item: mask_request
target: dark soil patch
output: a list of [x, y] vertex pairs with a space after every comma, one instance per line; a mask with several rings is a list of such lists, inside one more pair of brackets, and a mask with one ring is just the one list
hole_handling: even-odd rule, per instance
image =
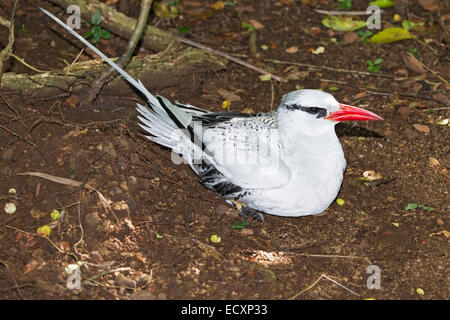
[[[223, 99], [217, 90], [224, 89], [240, 96], [241, 100], [232, 103], [231, 110], [240, 111], [251, 108], [255, 113], [275, 109], [282, 96], [296, 87], [334, 89], [337, 100], [367, 107], [386, 118], [383, 122], [340, 125], [338, 129], [348, 165], [339, 197], [345, 200], [345, 205], [332, 204], [322, 215], [297, 218], [284, 218], [266, 215], [263, 223], [251, 220], [244, 232], [230, 227], [241, 220], [236, 210], [198, 184], [196, 177], [187, 166], [172, 164], [169, 151], [146, 140], [137, 124], [134, 104], [142, 98], [101, 95], [93, 108], [72, 107], [66, 102], [68, 95], [38, 98], [29, 93], [0, 91], [0, 126], [0, 147], [0, 298], [9, 299], [287, 299], [305, 290], [322, 275], [328, 276], [354, 292], [349, 291], [324, 279], [296, 299], [449, 299], [448, 249], [449, 211], [448, 178], [449, 156], [449, 127], [434, 124], [439, 120], [448, 117], [448, 85], [434, 86], [441, 81], [429, 73], [426, 80], [403, 81], [338, 72], [310, 70], [307, 76], [285, 83], [261, 82], [253, 71], [230, 63], [223, 72], [196, 74], [156, 93], [210, 110], [220, 111]], [[314, 7], [336, 10], [334, 1], [235, 1], [234, 7], [227, 7], [211, 19], [200, 21], [186, 14], [176, 24], [189, 26], [194, 40], [230, 53], [249, 55], [248, 34], [241, 27], [243, 21], [258, 19], [266, 28], [257, 31], [258, 55], [247, 60], [284, 77], [287, 65], [271, 64], [264, 59], [286, 60], [363, 71], [367, 70], [365, 60], [383, 57], [382, 73], [391, 75], [405, 68], [400, 55], [413, 47], [419, 48], [421, 62], [448, 79], [448, 51], [439, 26], [427, 26], [418, 31], [420, 39], [434, 39], [428, 46], [411, 40], [385, 45], [362, 45], [360, 41], [343, 45], [344, 33], [331, 33], [319, 23], [323, 16], [313, 11]], [[57, 69], [72, 61], [82, 47], [74, 41], [65, 39], [58, 28], [51, 29], [37, 7], [42, 6], [56, 12], [60, 9], [44, 1], [22, 2], [17, 19], [17, 30], [25, 26], [16, 36], [16, 54], [40, 69]], [[16, 173], [26, 171], [40, 172], [89, 183], [114, 202], [109, 213], [103, 208], [96, 193]], [[81, 267], [83, 283], [80, 290], [66, 289], [68, 264], [76, 263], [77, 259], [88, 264]], [[47, 239], [34, 235], [37, 228], [51, 222], [49, 214], [54, 209], [65, 210], [65, 216]], [[121, 52], [127, 41], [113, 37], [98, 46], [111, 57]], [[377, 265], [381, 272], [381, 289], [367, 289], [367, 267]], [[372, 187], [360, 179], [366, 170], [372, 170], [393, 181]], [[409, 10], [428, 23], [439, 14], [425, 12], [417, 4]], [[393, 9], [388, 9], [382, 23], [392, 24], [392, 14], [405, 14], [402, 1]], [[7, 71], [33, 73], [18, 62], [10, 62]], [[404, 210], [408, 203], [424, 204], [436, 210]], [[14, 215], [7, 215], [2, 208], [8, 202], [14, 202], [18, 208]], [[129, 15], [138, 15], [135, 1], [120, 1], [117, 5], [130, 4]], [[12, 1], [0, 4], [0, 16], [7, 17]], [[325, 54], [313, 55], [308, 49], [326, 46]], [[8, 42], [6, 29], [0, 26], [0, 44]], [[394, 92], [398, 95], [359, 94], [364, 91]], [[221, 244], [212, 244], [209, 239], [214, 233], [222, 238]], [[429, 133], [419, 132], [413, 124], [428, 125]], [[173, 30], [172, 21], [161, 21], [159, 27]], [[284, 49], [298, 45], [298, 54], [287, 54]], [[441, 6], [441, 16], [448, 12], [448, 7]], [[352, 9], [365, 10], [365, 5], [359, 4]], [[16, 195], [7, 194], [11, 187], [17, 190]], [[144, 83], [152, 93], [154, 84]], [[270, 48], [266, 51], [259, 48], [262, 43]], [[337, 38], [337, 44], [330, 43], [330, 37]], [[411, 94], [422, 98], [407, 97], [401, 94]], [[423, 289], [424, 295], [417, 294], [417, 288]]]

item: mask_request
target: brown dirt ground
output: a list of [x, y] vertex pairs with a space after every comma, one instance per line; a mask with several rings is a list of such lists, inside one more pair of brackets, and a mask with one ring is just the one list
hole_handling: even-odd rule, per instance
[[[223, 72], [197, 73], [173, 87], [161, 88], [146, 82], [149, 91], [218, 112], [223, 100], [216, 89], [225, 89], [240, 96], [240, 101], [232, 103], [231, 110], [240, 111], [250, 107], [255, 113], [275, 108], [283, 95], [299, 86], [329, 90], [332, 85], [340, 88], [334, 93], [338, 100], [369, 108], [386, 118], [383, 122], [339, 125], [338, 130], [348, 164], [339, 198], [346, 200], [343, 206], [333, 203], [322, 215], [297, 218], [285, 218], [267, 215], [264, 222], [251, 221], [244, 232], [230, 227], [241, 220], [235, 209], [228, 207], [221, 199], [198, 184], [196, 176], [185, 165], [177, 166], [170, 161], [170, 152], [146, 140], [136, 123], [135, 101], [143, 101], [139, 96], [102, 95], [95, 103], [95, 108], [70, 107], [66, 101], [68, 94], [36, 98], [34, 94], [1, 90], [0, 106], [0, 299], [286, 299], [300, 293], [295, 299], [449, 299], [449, 238], [449, 207], [448, 182], [449, 128], [434, 123], [448, 116], [448, 86], [432, 87], [441, 81], [428, 71], [426, 80], [397, 81], [393, 79], [336, 72], [311, 70], [308, 76], [284, 83], [260, 81], [255, 72], [230, 63]], [[336, 1], [280, 1], [234, 0], [235, 6], [227, 6], [211, 19], [200, 21], [186, 14], [174, 21], [159, 21], [159, 28], [171, 29], [185, 25], [190, 27], [192, 39], [229, 53], [249, 55], [248, 34], [241, 27], [242, 21], [256, 19], [266, 27], [257, 31], [258, 56], [247, 60], [284, 77], [288, 66], [271, 64], [263, 59], [287, 60], [326, 66], [366, 71], [365, 59], [383, 58], [381, 73], [392, 75], [405, 67], [399, 54], [417, 46], [424, 64], [448, 79], [448, 49], [442, 28], [436, 22], [440, 13], [425, 11], [414, 1], [410, 1], [410, 14], [427, 22], [417, 32], [419, 39], [433, 39], [430, 44], [409, 40], [386, 45], [362, 45], [360, 41], [344, 44], [344, 33], [331, 33], [319, 23], [323, 16], [313, 11], [313, 7], [336, 10]], [[23, 2], [17, 14], [16, 54], [40, 69], [58, 69], [74, 59], [81, 47], [66, 34], [58, 35], [49, 29], [50, 24], [36, 8], [41, 6], [62, 15], [60, 8], [40, 0]], [[35, 171], [90, 183], [114, 202], [112, 212], [104, 211], [95, 193], [33, 177], [16, 175], [25, 171]], [[84, 282], [80, 290], [67, 290], [65, 266], [78, 260], [86, 263], [81, 269]], [[36, 235], [37, 227], [50, 223], [49, 211], [65, 209], [65, 214], [48, 239]], [[369, 290], [366, 285], [369, 265], [378, 265], [381, 271], [381, 289]], [[392, 181], [374, 187], [360, 181], [365, 170], [373, 170]], [[121, 53], [127, 42], [114, 37], [99, 44], [111, 56]], [[405, 16], [405, 1], [397, 1], [397, 7], [385, 10], [383, 26], [391, 25], [394, 12]], [[128, 14], [137, 16], [137, 1], [118, 1], [122, 9], [129, 2]], [[398, 95], [358, 94], [367, 90], [418, 95], [414, 98]], [[33, 73], [18, 62], [10, 62], [7, 71]], [[423, 204], [436, 209], [405, 211], [407, 203]], [[7, 215], [2, 208], [11, 200], [18, 207], [15, 214]], [[12, 1], [0, 3], [0, 16], [8, 17]], [[321, 45], [327, 47], [324, 54], [314, 55], [307, 50]], [[323, 274], [355, 293], [324, 279], [310, 287]], [[213, 233], [221, 236], [222, 242], [214, 245], [208, 240]], [[0, 26], [0, 44], [7, 43], [7, 31]], [[296, 54], [286, 54], [285, 49], [294, 45], [300, 47]], [[413, 124], [427, 125], [429, 133], [418, 131]], [[365, 10], [365, 2], [359, 1], [352, 9]], [[441, 16], [449, 12], [441, 2]], [[18, 190], [15, 196], [8, 194], [10, 187]], [[430, 164], [429, 156], [438, 159], [438, 164]], [[270, 46], [267, 52], [258, 48], [263, 44]], [[339, 40], [335, 45], [329, 41], [331, 36]], [[417, 287], [423, 289], [424, 295], [416, 294]], [[154, 16], [150, 23], [155, 24], [160, 20]]]

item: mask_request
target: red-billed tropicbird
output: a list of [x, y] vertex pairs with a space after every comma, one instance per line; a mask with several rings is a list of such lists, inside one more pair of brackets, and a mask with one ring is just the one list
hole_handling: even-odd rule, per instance
[[170, 149], [185, 161], [199, 177], [199, 181], [209, 189], [215, 191], [229, 203], [236, 201], [244, 205], [244, 214], [256, 214], [259, 218], [258, 211], [280, 216], [295, 217], [322, 213], [336, 197], [341, 185], [346, 164], [342, 148], [335, 132], [335, 125], [341, 121], [352, 120], [383, 120], [380, 116], [363, 109], [339, 103], [332, 95], [318, 90], [295, 90], [283, 96], [280, 106], [273, 112], [253, 115], [231, 112], [211, 112], [189, 105], [171, 102], [160, 96], [153, 96], [144, 86], [141, 81], [134, 79], [86, 40], [49, 12], [41, 8], [41, 10], [99, 55], [147, 98], [150, 108], [137, 104], [138, 116], [141, 128], [150, 134], [147, 138]]

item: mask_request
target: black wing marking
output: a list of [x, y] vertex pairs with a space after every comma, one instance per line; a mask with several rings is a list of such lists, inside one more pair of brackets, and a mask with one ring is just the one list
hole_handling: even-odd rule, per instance
[[230, 182], [227, 178], [212, 165], [203, 165], [204, 171], [199, 173], [199, 182], [203, 185], [210, 190], [217, 192], [221, 197], [226, 198], [232, 198], [237, 197], [243, 192], [243, 188]]
[[257, 115], [255, 114], [247, 114], [235, 112], [210, 112], [203, 114], [199, 115], [195, 115], [193, 118], [198, 121], [202, 121], [205, 125], [209, 126], [213, 126], [221, 122], [225, 122], [236, 118], [247, 118], [254, 117]]

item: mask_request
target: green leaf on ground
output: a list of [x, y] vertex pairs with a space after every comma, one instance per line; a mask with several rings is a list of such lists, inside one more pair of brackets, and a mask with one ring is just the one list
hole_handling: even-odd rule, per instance
[[392, 28], [388, 28], [381, 31], [377, 33], [370, 38], [371, 43], [389, 43], [402, 40], [411, 39], [414, 37], [409, 33], [409, 31], [402, 28], [394, 27]]
[[264, 82], [272, 80], [271, 79], [271, 75], [269, 74], [262, 74], [264, 75], [260, 75], [259, 78], [260, 80]]
[[406, 205], [405, 210], [414, 210], [418, 208], [422, 209], [426, 211], [433, 211], [436, 209], [431, 207], [429, 207], [421, 204], [409, 203], [411, 204], [407, 204], [407, 207]]
[[322, 20], [322, 24], [327, 27], [337, 31], [354, 31], [365, 27], [366, 25], [366, 21], [358, 20], [354, 20], [350, 17], [328, 16]]
[[424, 22], [422, 22], [416, 23], [409, 20], [403, 20], [402, 23], [402, 27], [407, 30], [410, 30], [416, 26], [420, 26], [424, 25]]
[[251, 24], [243, 22], [242, 25], [242, 27], [246, 29], [251, 32], [255, 31], [254, 30], [254, 28]]
[[93, 27], [91, 31], [94, 38], [94, 41], [95, 43], [100, 41], [102, 33], [102, 29], [97, 25]]
[[386, 8], [393, 7], [395, 4], [395, 2], [390, 0], [378, 0], [370, 2], [370, 5], [375, 5], [381, 8]]
[[109, 31], [102, 29], [101, 36], [101, 38], [105, 39], [109, 39], [111, 35]]
[[240, 222], [235, 223], [232, 225], [232, 229], [241, 230], [245, 228], [248, 224], [248, 222], [246, 221], [242, 221]]
[[346, 10], [351, 9], [353, 0], [338, 0], [338, 9], [341, 10]]
[[92, 18], [91, 23], [95, 25], [99, 25], [101, 22], [101, 13], [100, 9], [97, 9], [93, 15]]
[[183, 26], [181, 27], [177, 30], [181, 33], [188, 33], [190, 32], [190, 28], [187, 26]]

